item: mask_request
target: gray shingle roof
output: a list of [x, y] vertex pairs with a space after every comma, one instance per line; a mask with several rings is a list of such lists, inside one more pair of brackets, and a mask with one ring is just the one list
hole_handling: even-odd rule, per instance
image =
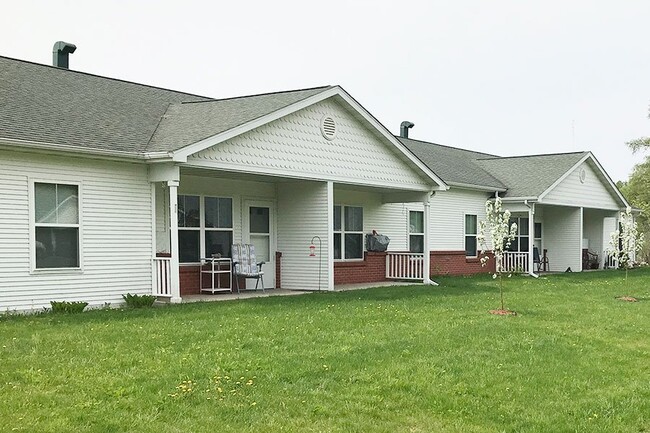
[[497, 158], [480, 158], [476, 160], [478, 164], [509, 188], [504, 197], [537, 197], [545, 191], [572, 167], [589, 153], [587, 151], [570, 153], [537, 155]]
[[505, 185], [489, 173], [477, 163], [478, 158], [496, 157], [493, 155], [477, 152], [406, 138], [396, 137], [414, 154], [448, 185], [462, 185], [492, 188], [497, 189], [506, 189]]
[[326, 86], [318, 88], [218, 100], [200, 96], [23, 61], [0, 56], [0, 138], [4, 138], [60, 145], [74, 146], [92, 150], [129, 152], [137, 155], [145, 152], [174, 150], [263, 116], [330, 88]]
[[98, 150], [112, 150], [139, 153], [149, 141], [170, 103], [208, 100], [204, 97], [113, 79], [8, 58], [0, 56], [0, 133], [0, 137], [5, 138], [74, 146]]
[[148, 152], [175, 150], [197, 142], [201, 140], [226, 131], [276, 111], [331, 88], [331, 86], [325, 86], [316, 88], [300, 90], [201, 102], [174, 104], [170, 105], [152, 138], [151, 142], [147, 148]]

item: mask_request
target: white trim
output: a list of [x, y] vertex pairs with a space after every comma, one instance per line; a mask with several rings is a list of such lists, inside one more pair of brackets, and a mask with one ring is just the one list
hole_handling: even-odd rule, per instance
[[[83, 182], [80, 180], [61, 179], [60, 177], [28, 177], [28, 196], [29, 240], [30, 262], [30, 275], [47, 273], [58, 274], [76, 274], [83, 273], [84, 268], [83, 241]], [[77, 200], [78, 224], [44, 224], [44, 226], [50, 226], [74, 228], [78, 228], [77, 250], [79, 264], [75, 267], [49, 268], [36, 268], [36, 241], [35, 202], [35, 183], [73, 185], [77, 187]]]
[[[18, 147], [22, 151], [37, 153], [54, 153], [58, 154], [62, 152], [67, 153], [74, 153], [80, 156], [92, 155], [99, 159], [103, 159], [123, 161], [126, 159], [134, 162], [147, 159], [147, 157], [138, 153], [112, 150], [96, 149], [79, 146], [41, 142], [35, 141], [15, 139], [0, 137], [0, 148], [16, 151]], [[166, 151], [164, 156], [169, 157]]]
[[327, 210], [328, 208], [327, 217], [327, 239], [326, 243], [327, 247], [327, 290], [334, 291], [334, 251], [333, 244], [334, 246], [333, 225], [334, 190], [334, 183], [331, 181], [327, 181]]
[[471, 184], [462, 183], [454, 182], [447, 182], [448, 186], [466, 190], [475, 190], [491, 192], [497, 191], [500, 192], [507, 192], [507, 188], [497, 188], [493, 186], [483, 186]]
[[322, 182], [325, 181], [331, 181], [346, 185], [366, 187], [388, 188], [408, 192], [418, 191], [424, 193], [430, 193], [432, 188], [428, 185], [406, 185], [400, 182], [387, 182], [379, 183], [375, 181], [371, 184], [366, 183], [351, 179], [343, 179], [337, 176], [307, 175], [297, 175], [280, 170], [282, 169], [262, 168], [247, 166], [244, 170], [227, 163], [220, 163], [213, 161], [208, 162], [200, 161], [194, 161], [192, 162], [183, 164], [183, 168], [193, 168], [217, 170], [235, 173], [258, 175], [288, 179], [305, 180]]
[[[422, 245], [423, 245], [423, 249], [422, 253], [426, 252], [425, 240], [426, 240], [427, 227], [424, 221], [425, 214], [424, 216], [425, 211], [418, 209], [414, 209], [407, 207], [407, 214], [406, 229], [407, 243], [408, 251], [413, 252], [411, 248], [411, 236], [422, 236], [423, 240]], [[410, 227], [410, 212], [417, 212], [422, 213], [423, 217], [423, 232], [411, 232]], [[428, 202], [424, 201], [423, 204], [427, 205]]]
[[[463, 249], [465, 253], [465, 259], [472, 258], [477, 258], [479, 249], [478, 238], [478, 233], [479, 229], [478, 228], [479, 222], [477, 213], [463, 212], [463, 225], [464, 229], [463, 234], [463, 244], [464, 248]], [[467, 256], [466, 241], [467, 235], [466, 219], [467, 215], [474, 216], [476, 219], [476, 234], [474, 234], [475, 242], [475, 255], [471, 256]], [[469, 236], [473, 236], [470, 233]]]
[[629, 205], [628, 203], [618, 190], [618, 189], [603, 168], [599, 163], [591, 152], [587, 152], [585, 156], [583, 157], [560, 177], [549, 187], [545, 191], [541, 193], [537, 199], [541, 202], [546, 195], [547, 195], [556, 187], [576, 170], [580, 166], [586, 161], [590, 159], [596, 166], [605, 179], [610, 189], [614, 191], [619, 200], [623, 203], [623, 208]]
[[177, 198], [179, 182], [177, 181], [167, 181], [169, 200], [169, 207], [168, 211], [170, 215], [169, 220], [170, 226], [169, 230], [170, 234], [170, 248], [171, 258], [170, 262], [171, 274], [170, 283], [171, 303], [180, 303], [182, 300], [180, 293], [180, 278], [179, 255], [178, 228]]
[[171, 152], [174, 162], [186, 163], [189, 156], [252, 130], [334, 96], [339, 96], [349, 105], [384, 138], [388, 140], [409, 162], [420, 170], [422, 174], [437, 185], [437, 190], [445, 190], [449, 189], [446, 183], [417, 158], [396, 138], [364, 108], [338, 85], [324, 90], [317, 94], [258, 118], [245, 123], [236, 127]]
[[263, 199], [252, 197], [242, 197], [241, 201], [242, 213], [242, 241], [245, 243], [251, 243], [250, 238], [250, 207], [265, 207], [269, 209], [269, 257], [266, 263], [265, 270], [265, 276], [271, 276], [274, 278], [266, 278], [266, 289], [276, 288], [276, 260], [275, 253], [277, 250], [277, 228], [276, 219], [277, 207], [276, 200], [272, 199]]
[[[359, 262], [364, 260], [365, 245], [364, 244], [364, 237], [365, 233], [364, 228], [365, 213], [363, 205], [358, 205], [339, 203], [334, 203], [332, 209], [332, 225], [334, 221], [333, 213], [334, 215], [334, 207], [339, 206], [341, 210], [341, 229], [337, 232], [333, 227], [333, 235], [337, 233], [341, 235], [341, 258], [339, 259], [334, 258], [334, 261], [338, 263], [343, 262]], [[362, 212], [362, 227], [360, 231], [345, 231], [345, 207], [356, 208], [360, 208]], [[345, 234], [361, 234], [361, 257], [355, 258], [345, 258]], [[334, 249], [334, 241], [332, 244], [332, 249]]]

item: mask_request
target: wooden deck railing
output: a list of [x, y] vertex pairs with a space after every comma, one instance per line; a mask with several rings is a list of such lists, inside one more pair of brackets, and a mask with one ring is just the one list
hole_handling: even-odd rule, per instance
[[153, 275], [152, 293], [154, 296], [167, 297], [171, 297], [171, 259], [168, 257], [157, 257], [153, 259], [152, 269]]
[[386, 279], [413, 280], [423, 280], [424, 276], [424, 253], [391, 253], [386, 254]]

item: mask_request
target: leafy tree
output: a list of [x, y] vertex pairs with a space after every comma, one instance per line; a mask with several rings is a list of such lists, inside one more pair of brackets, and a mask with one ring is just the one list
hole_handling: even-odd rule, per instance
[[[618, 182], [617, 185], [623, 194], [628, 200], [632, 206], [641, 210], [641, 214], [637, 216], [638, 230], [645, 235], [646, 239], [650, 237], [650, 155], [647, 155], [644, 162], [636, 165], [628, 181], [626, 182]], [[644, 137], [629, 141], [625, 144], [631, 149], [633, 153], [640, 152], [650, 151], [650, 137]], [[646, 243], [637, 255], [643, 261], [650, 262], [650, 243]]]
[[511, 215], [509, 210], [502, 211], [502, 203], [500, 198], [496, 197], [495, 201], [488, 200], [485, 205], [486, 217], [486, 221], [480, 221], [477, 239], [484, 252], [481, 258], [482, 267], [488, 263], [490, 257], [485, 253], [491, 244], [495, 262], [495, 273], [492, 278], [499, 278], [499, 285], [501, 305], [501, 310], [505, 310], [504, 304], [502, 278], [503, 271], [502, 266], [502, 260], [504, 252], [508, 249], [515, 237], [517, 232], [517, 225], [514, 223], [510, 225], [510, 217]]

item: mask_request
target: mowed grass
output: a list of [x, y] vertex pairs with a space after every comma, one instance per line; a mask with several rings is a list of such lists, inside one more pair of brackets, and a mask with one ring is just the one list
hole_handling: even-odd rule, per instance
[[[650, 432], [650, 271], [633, 270], [625, 283], [622, 271], [556, 275], [539, 278], [515, 277], [504, 280], [506, 306], [518, 312], [516, 317], [493, 316], [487, 310], [499, 307], [497, 282], [488, 277], [440, 278], [440, 287], [407, 286], [240, 301], [182, 305], [145, 310], [92, 311], [75, 316], [45, 315], [0, 318], [0, 430], [32, 432], [493, 432]], [[621, 295], [634, 295], [641, 300], [633, 304], [614, 299]]]

